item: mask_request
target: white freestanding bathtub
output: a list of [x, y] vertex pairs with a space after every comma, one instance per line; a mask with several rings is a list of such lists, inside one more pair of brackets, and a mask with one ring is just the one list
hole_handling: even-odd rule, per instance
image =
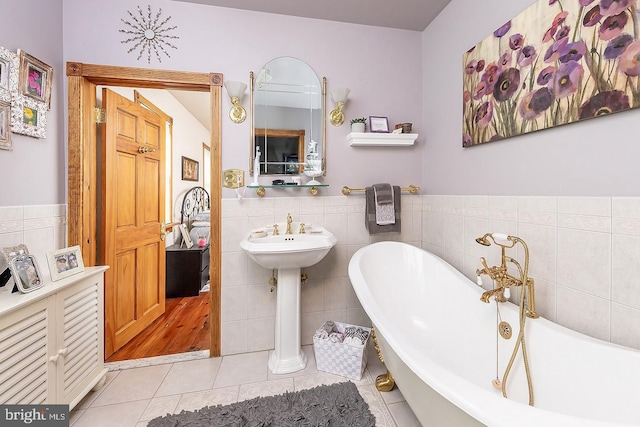
[[500, 303], [501, 319], [510, 323], [513, 329], [512, 339], [497, 338], [496, 303], [487, 304], [480, 301], [482, 289], [440, 258], [414, 246], [397, 242], [381, 242], [366, 246], [355, 253], [349, 264], [349, 276], [356, 294], [374, 326], [386, 365], [411, 408], [425, 427], [487, 426], [492, 427], [589, 427], [640, 426], [640, 352], [591, 338], [543, 319], [526, 319], [525, 334], [535, 400], [533, 408], [528, 405], [528, 393], [521, 352], [517, 357], [507, 383], [507, 400], [490, 382], [496, 378], [496, 351], [499, 355], [499, 378], [501, 379], [512, 352], [519, 329], [518, 307], [510, 303]]

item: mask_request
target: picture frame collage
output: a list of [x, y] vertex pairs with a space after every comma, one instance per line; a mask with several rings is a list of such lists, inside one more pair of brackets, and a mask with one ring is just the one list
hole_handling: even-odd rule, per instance
[[53, 77], [53, 68], [49, 65], [20, 49], [15, 53], [5, 48], [0, 46], [0, 149], [12, 151], [13, 145], [10, 134], [15, 133], [41, 139], [46, 138], [47, 112], [50, 108]]
[[[26, 244], [20, 244], [16, 246], [2, 248], [2, 252], [6, 261], [9, 272], [14, 284], [13, 288], [10, 292], [18, 292], [26, 293], [34, 291], [44, 286], [46, 281], [35, 255], [30, 254]], [[56, 281], [83, 272], [85, 269], [80, 246], [73, 246], [52, 251], [46, 254], [47, 262], [50, 271], [51, 281]], [[8, 279], [10, 275], [2, 273], [5, 283]]]

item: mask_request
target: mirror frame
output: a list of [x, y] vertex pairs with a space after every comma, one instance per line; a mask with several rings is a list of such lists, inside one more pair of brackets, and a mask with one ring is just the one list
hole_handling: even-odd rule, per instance
[[[256, 134], [255, 130], [254, 115], [254, 99], [255, 83], [254, 72], [250, 71], [249, 75], [250, 85], [250, 134], [249, 157], [249, 174], [253, 177], [254, 165], [254, 158], [252, 154], [254, 153], [255, 139]], [[326, 101], [326, 91], [327, 81], [326, 77], [322, 77], [321, 81], [322, 113], [322, 176], [326, 176], [327, 165], [326, 146], [326, 124], [327, 120]], [[302, 164], [300, 167], [300, 175], [304, 174]], [[306, 154], [306, 146], [305, 148], [305, 156]]]

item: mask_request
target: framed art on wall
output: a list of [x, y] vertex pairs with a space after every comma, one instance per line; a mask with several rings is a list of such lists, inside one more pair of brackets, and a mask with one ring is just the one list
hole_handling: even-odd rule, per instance
[[53, 68], [47, 64], [19, 49], [18, 52], [20, 63], [20, 73], [19, 92], [23, 95], [31, 97], [36, 100], [44, 103], [48, 109], [50, 106], [50, 102], [52, 82], [52, 76]]
[[182, 180], [193, 181], [199, 181], [199, 162], [189, 158], [182, 156]]
[[17, 133], [37, 138], [46, 138], [47, 111], [46, 106], [43, 102], [39, 102], [32, 98], [20, 95], [18, 95], [12, 100], [11, 111], [11, 131]]
[[3, 47], [0, 47], [0, 101], [10, 102], [12, 97], [18, 95], [18, 85], [19, 63], [17, 55]]
[[12, 149], [10, 122], [11, 111], [9, 103], [0, 101], [0, 149], [8, 150]]
[[80, 248], [79, 246], [74, 246], [47, 253], [47, 259], [52, 281], [55, 281], [84, 271], [84, 265]]

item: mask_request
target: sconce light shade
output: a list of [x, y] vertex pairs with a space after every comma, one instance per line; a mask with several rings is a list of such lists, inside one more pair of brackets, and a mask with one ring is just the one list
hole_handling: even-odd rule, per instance
[[241, 123], [245, 121], [246, 117], [246, 110], [242, 106], [240, 102], [242, 98], [247, 87], [245, 83], [237, 81], [225, 81], [224, 84], [233, 106], [230, 111], [229, 114], [230, 119], [235, 123]]
[[333, 90], [332, 89], [331, 93], [333, 100], [336, 105], [335, 109], [331, 111], [330, 116], [330, 123], [334, 126], [341, 126], [344, 122], [344, 116], [343, 109], [347, 101], [350, 90], [349, 88], [337, 88]]

